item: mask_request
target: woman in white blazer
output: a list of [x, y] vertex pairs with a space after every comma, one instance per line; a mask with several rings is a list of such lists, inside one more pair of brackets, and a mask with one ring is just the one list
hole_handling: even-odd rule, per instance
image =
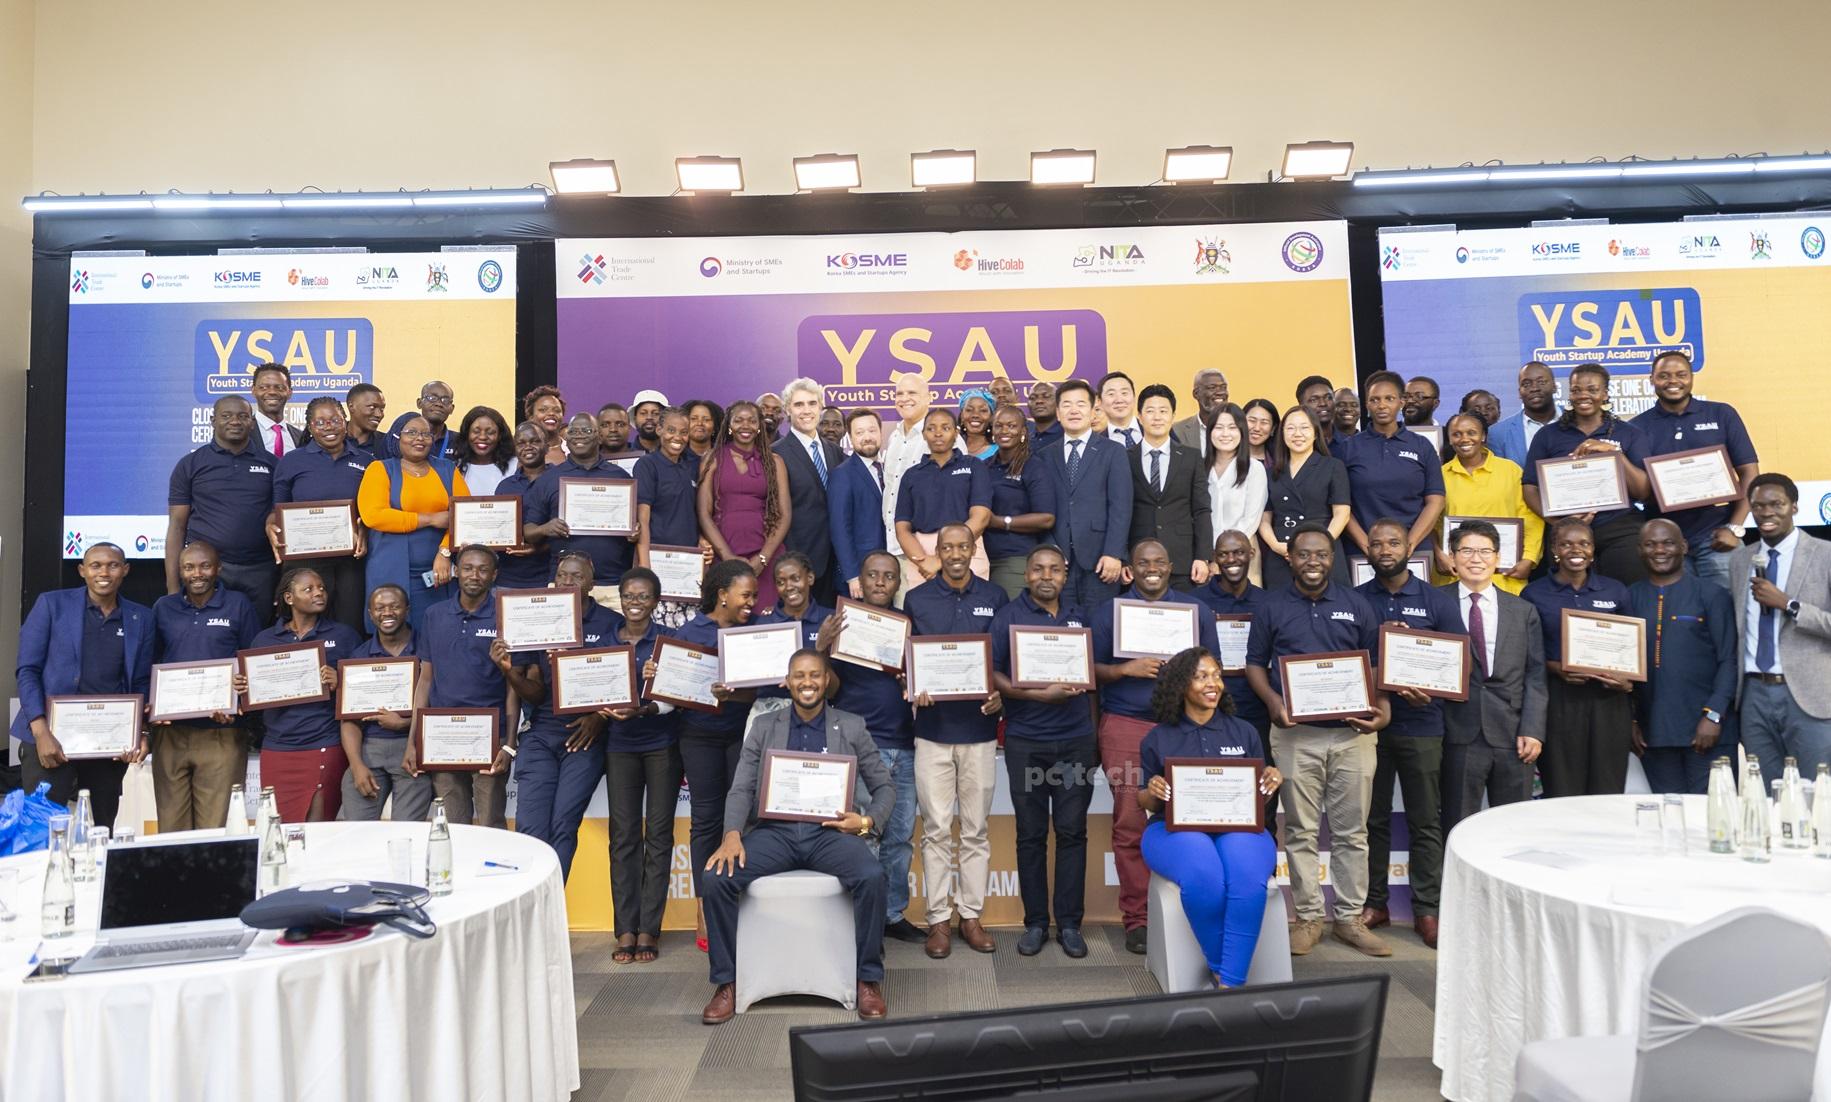
[[[1216, 537], [1227, 530], [1237, 530], [1251, 537], [1257, 532], [1267, 499], [1267, 478], [1264, 465], [1252, 460], [1247, 439], [1244, 413], [1239, 406], [1230, 403], [1218, 407], [1207, 434], [1208, 484], [1211, 501], [1212, 529]], [[1262, 584], [1257, 539], [1253, 543], [1256, 552], [1247, 577], [1253, 585]]]

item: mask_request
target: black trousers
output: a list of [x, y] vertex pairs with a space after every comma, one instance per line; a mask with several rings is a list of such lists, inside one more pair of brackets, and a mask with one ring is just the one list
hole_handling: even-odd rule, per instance
[[1538, 763], [1546, 797], [1623, 793], [1625, 789], [1633, 713], [1630, 694], [1614, 691], [1592, 682], [1573, 684], [1556, 675], [1548, 675], [1546, 741]]
[[1629, 585], [1647, 579], [1646, 568], [1640, 557], [1638, 546], [1640, 531], [1645, 522], [1645, 515], [1636, 510], [1632, 510], [1594, 530], [1595, 554], [1592, 568], [1595, 572]]
[[678, 748], [671, 746], [647, 752], [609, 752], [606, 757], [610, 827], [610, 875], [616, 935], [645, 934], [658, 937], [667, 896], [669, 866], [673, 844], [673, 822], [682, 766]]
[[349, 555], [331, 558], [301, 561], [300, 565], [306, 565], [318, 570], [326, 585], [329, 602], [327, 612], [334, 620], [368, 634], [373, 626], [366, 623], [366, 566], [364, 560]]
[[865, 839], [811, 823], [761, 821], [744, 835], [745, 863], [728, 873], [704, 872], [704, 903], [712, 984], [734, 983], [738, 904], [740, 895], [756, 879], [782, 872], [805, 869], [835, 876], [852, 896], [857, 974], [859, 982], [881, 982], [884, 977], [882, 954], [886, 883], [881, 863]]
[[279, 566], [268, 559], [252, 564], [221, 563], [220, 580], [224, 587], [242, 593], [252, 604], [259, 624], [270, 624], [275, 616], [276, 590], [279, 573]]
[[696, 727], [689, 721], [682, 729], [679, 739], [679, 752], [689, 790], [690, 806], [690, 851], [695, 893], [704, 899], [704, 866], [719, 845], [724, 832], [724, 807], [742, 749], [742, 734], [715, 732]]
[[1380, 731], [1378, 735], [1375, 770], [1367, 827], [1369, 885], [1364, 905], [1386, 910], [1390, 895], [1392, 793], [1395, 777], [1403, 797], [1409, 843], [1409, 879], [1415, 916], [1436, 916], [1439, 908], [1444, 837], [1440, 817], [1440, 784], [1444, 741], [1438, 737], [1417, 737]]
[[1519, 760], [1516, 744], [1497, 748], [1481, 740], [1470, 743], [1444, 745], [1441, 781], [1442, 833], [1446, 837], [1456, 824], [1479, 811], [1484, 792], [1491, 807], [1530, 799], [1535, 766]]
[[1096, 740], [1093, 733], [1065, 740], [1036, 740], [1006, 734], [1005, 759], [1015, 818], [1017, 869], [1026, 927], [1048, 927], [1050, 919], [1048, 844], [1052, 825], [1055, 845], [1053, 907], [1057, 928], [1078, 928], [1083, 920], [1087, 846], [1086, 817], [1091, 798], [1096, 758]]
[[[21, 768], [23, 787], [29, 794], [41, 781], [51, 783], [48, 799], [61, 804], [74, 805], [79, 789], [90, 790], [94, 823], [113, 830], [119, 807], [127, 763], [110, 759], [86, 759], [70, 761], [48, 771], [40, 765], [35, 743], [21, 743]], [[136, 833], [141, 824], [135, 823]]]

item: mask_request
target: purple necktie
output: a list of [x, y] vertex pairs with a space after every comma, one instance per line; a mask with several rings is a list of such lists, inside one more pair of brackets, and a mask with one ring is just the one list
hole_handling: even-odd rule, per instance
[[1471, 593], [1469, 597], [1470, 603], [1468, 626], [1475, 660], [1484, 677], [1488, 674], [1486, 654], [1485, 626], [1478, 593]]

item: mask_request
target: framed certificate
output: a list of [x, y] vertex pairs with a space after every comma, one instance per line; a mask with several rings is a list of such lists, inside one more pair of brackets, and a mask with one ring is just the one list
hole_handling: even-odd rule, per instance
[[555, 652], [549, 658], [553, 678], [551, 710], [556, 715], [584, 714], [603, 708], [629, 707], [636, 703], [637, 674], [634, 648], [629, 646]]
[[1092, 634], [1087, 628], [1010, 625], [1010, 680], [1013, 685], [1022, 688], [1042, 688], [1054, 685], [1094, 689]]
[[801, 625], [798, 621], [723, 628], [718, 632], [718, 682], [729, 688], [750, 688], [782, 685], [786, 679], [790, 658], [801, 646]]
[[1166, 829], [1173, 831], [1198, 831], [1208, 833], [1263, 831], [1265, 799], [1260, 792], [1260, 781], [1264, 766], [1263, 759], [1235, 758], [1172, 758], [1164, 761], [1164, 777], [1172, 792], [1164, 813]]
[[319, 701], [328, 701], [332, 694], [321, 682], [320, 669], [327, 664], [323, 642], [250, 649], [236, 652], [247, 684], [242, 705], [245, 712]]
[[667, 702], [679, 707], [704, 712], [718, 712], [721, 706], [711, 687], [718, 682], [718, 655], [714, 650], [681, 641], [671, 637], [663, 636], [656, 639], [651, 658], [657, 666], [656, 673], [643, 694], [648, 699]]
[[1115, 597], [1112, 602], [1113, 626], [1113, 656], [1122, 659], [1145, 658], [1165, 659], [1200, 643], [1198, 616], [1202, 611], [1202, 606], [1166, 600], [1152, 601]]
[[635, 532], [636, 504], [636, 482], [629, 479], [600, 479], [577, 477], [564, 477], [559, 479], [559, 513], [573, 535], [628, 536]]
[[450, 503], [450, 546], [455, 550], [472, 544], [500, 550], [523, 546], [523, 529], [522, 498], [518, 495], [456, 496]]
[[[1372, 564], [1363, 556], [1351, 556], [1349, 562], [1353, 586], [1360, 586], [1374, 579], [1375, 574]], [[1426, 555], [1418, 554], [1407, 560], [1408, 571], [1423, 582], [1429, 583], [1430, 561]]]
[[704, 556], [700, 548], [655, 545], [649, 547], [650, 568], [660, 580], [660, 599], [665, 600], [697, 602], [701, 599], [701, 584], [704, 572]]
[[810, 822], [827, 822], [841, 817], [851, 809], [857, 766], [856, 758], [850, 755], [801, 753], [771, 748], [763, 753], [758, 805], [758, 818]]
[[340, 660], [338, 667], [340, 675], [337, 696], [337, 715], [340, 720], [355, 720], [381, 712], [409, 714], [415, 710], [418, 659], [411, 656]]
[[46, 721], [66, 756], [71, 760], [115, 758], [134, 750], [140, 741], [144, 698], [137, 694], [129, 695], [71, 695], [51, 696], [46, 699]]
[[1542, 516], [1548, 518], [1625, 508], [1629, 505], [1624, 455], [1616, 454], [1537, 461], [1536, 466]]
[[1471, 521], [1484, 521], [1496, 527], [1499, 537], [1498, 555], [1495, 568], [1498, 573], [1511, 570], [1522, 558], [1524, 523], [1519, 517], [1487, 517], [1467, 515], [1444, 515], [1441, 524], [1438, 543], [1447, 556], [1452, 556], [1450, 538], [1456, 529]]
[[890, 673], [903, 670], [907, 642], [911, 634], [912, 622], [908, 616], [890, 609], [881, 609], [863, 602], [841, 597], [837, 603], [837, 613], [841, 618], [841, 627], [832, 651], [832, 658]]
[[515, 651], [577, 648], [583, 644], [583, 608], [581, 591], [568, 586], [520, 590], [498, 590], [496, 596], [498, 638]]
[[1646, 620], [1636, 617], [1566, 609], [1561, 610], [1560, 621], [1562, 665], [1567, 672], [1595, 674], [1641, 683], [1647, 680]]
[[1644, 464], [1660, 512], [1669, 513], [1699, 507], [1739, 501], [1741, 495], [1737, 477], [1726, 448], [1720, 446], [1679, 452], [1648, 458]]
[[282, 503], [275, 507], [283, 541], [282, 558], [287, 561], [353, 555], [355, 550], [357, 522], [354, 504], [351, 500]]
[[1224, 674], [1239, 674], [1244, 672], [1252, 619], [1249, 614], [1216, 614], [1215, 621], [1220, 653], [1217, 657]]
[[916, 636], [910, 639], [906, 679], [908, 694], [912, 701], [926, 691], [932, 701], [969, 700], [983, 702], [992, 691], [991, 670], [991, 636], [983, 634]]
[[492, 766], [500, 748], [499, 715], [494, 709], [464, 709], [426, 708], [415, 715], [414, 732], [417, 761], [420, 768], [427, 771], [483, 771]]
[[1374, 712], [1372, 701], [1373, 680], [1368, 652], [1363, 650], [1280, 656], [1278, 663], [1283, 700], [1290, 717], [1295, 723], [1368, 716]]
[[233, 678], [237, 670], [236, 658], [157, 664], [150, 670], [150, 721], [160, 722], [209, 717], [217, 713], [234, 714], [239, 711], [238, 699], [233, 689]]
[[1383, 690], [1414, 689], [1436, 698], [1458, 701], [1467, 701], [1471, 659], [1468, 637], [1461, 635], [1414, 629], [1395, 622], [1386, 622], [1381, 625], [1379, 637], [1378, 687]]

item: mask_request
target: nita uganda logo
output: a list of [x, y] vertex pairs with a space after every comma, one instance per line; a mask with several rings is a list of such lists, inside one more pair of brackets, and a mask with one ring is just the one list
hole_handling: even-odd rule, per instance
[[1293, 272], [1306, 273], [1314, 270], [1320, 265], [1324, 252], [1323, 245], [1316, 235], [1306, 231], [1291, 234], [1284, 242], [1282, 248], [1282, 260]]
[[579, 281], [586, 285], [601, 284], [606, 282], [607, 262], [602, 254], [594, 255], [585, 252], [579, 259], [581, 267], [577, 275]]
[[1230, 274], [1227, 265], [1231, 263], [1231, 257], [1225, 246], [1225, 239], [1206, 239], [1196, 239], [1195, 274]]

